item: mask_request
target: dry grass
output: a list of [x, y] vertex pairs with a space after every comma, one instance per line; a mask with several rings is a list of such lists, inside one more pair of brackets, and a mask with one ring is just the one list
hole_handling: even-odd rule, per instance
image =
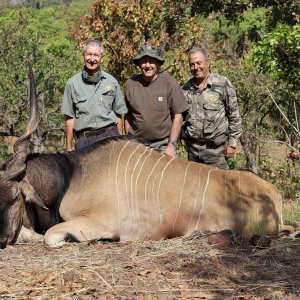
[[97, 242], [78, 244], [70, 244], [60, 249], [50, 249], [39, 243], [31, 244], [19, 244], [0, 251], [0, 299], [7, 299], [253, 299], [300, 299], [300, 238], [285, 238], [270, 240], [271, 244], [266, 247], [251, 246], [247, 243], [221, 235], [202, 236], [196, 233], [188, 238], [180, 238], [163, 241], [157, 241], [117, 243], [103, 243]]

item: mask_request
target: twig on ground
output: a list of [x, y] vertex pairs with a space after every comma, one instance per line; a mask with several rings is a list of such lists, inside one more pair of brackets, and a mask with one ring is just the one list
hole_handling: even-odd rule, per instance
[[114, 289], [113, 288], [101, 275], [97, 272], [88, 268], [87, 270], [89, 270], [91, 272], [96, 274], [110, 289]]

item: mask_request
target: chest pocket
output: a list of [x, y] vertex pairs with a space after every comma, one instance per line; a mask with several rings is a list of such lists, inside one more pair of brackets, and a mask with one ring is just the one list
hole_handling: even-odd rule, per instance
[[204, 109], [205, 119], [209, 120], [211, 121], [215, 119], [223, 116], [224, 110], [225, 112], [224, 105], [221, 103], [204, 103]]
[[154, 112], [155, 111], [164, 111], [168, 110], [167, 96], [153, 96], [152, 99], [151, 106]]
[[115, 97], [115, 92], [113, 90], [109, 90], [107, 91], [102, 93], [101, 100], [100, 98], [101, 103], [107, 110], [111, 110], [113, 109], [113, 105]]
[[75, 94], [73, 101], [75, 108], [75, 114], [77, 117], [83, 115], [87, 114], [88, 112], [87, 101], [88, 97], [85, 95], [81, 95]]
[[215, 133], [221, 122], [224, 122], [225, 113], [225, 109], [224, 105], [220, 102], [215, 102], [217, 103], [204, 103], [204, 131], [205, 134], [210, 134], [214, 132]]

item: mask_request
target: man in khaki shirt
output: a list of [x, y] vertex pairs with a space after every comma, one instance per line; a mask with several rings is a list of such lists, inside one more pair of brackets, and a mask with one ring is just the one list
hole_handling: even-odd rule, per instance
[[73, 151], [73, 137], [76, 136], [76, 142], [75, 146], [76, 150], [86, 147], [96, 141], [104, 138], [110, 136], [118, 135], [122, 133], [121, 115], [128, 112], [117, 80], [109, 74], [101, 69], [104, 51], [102, 43], [96, 40], [90, 40], [85, 44], [83, 53], [84, 63], [84, 69], [67, 81], [64, 93], [64, 97], [61, 109], [62, 114], [66, 116], [66, 151]]
[[156, 49], [150, 45], [143, 45], [140, 52], [132, 61], [141, 69], [141, 74], [128, 79], [125, 86], [125, 98], [128, 109], [125, 126], [128, 134], [143, 138], [149, 142], [151, 147], [155, 148], [173, 157], [176, 157], [176, 145], [181, 129], [183, 119], [182, 115], [188, 108], [186, 100], [181, 88], [174, 78], [170, 75], [164, 74], [159, 72], [160, 66], [164, 63], [164, 59], [158, 54]]

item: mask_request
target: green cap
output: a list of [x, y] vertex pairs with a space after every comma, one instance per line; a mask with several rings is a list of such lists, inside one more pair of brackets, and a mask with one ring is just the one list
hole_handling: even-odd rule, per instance
[[133, 60], [134, 64], [137, 65], [139, 64], [139, 61], [142, 57], [147, 56], [157, 59], [160, 63], [161, 65], [163, 64], [165, 60], [160, 56], [159, 55], [156, 48], [148, 44], [146, 44], [140, 47], [139, 53]]

